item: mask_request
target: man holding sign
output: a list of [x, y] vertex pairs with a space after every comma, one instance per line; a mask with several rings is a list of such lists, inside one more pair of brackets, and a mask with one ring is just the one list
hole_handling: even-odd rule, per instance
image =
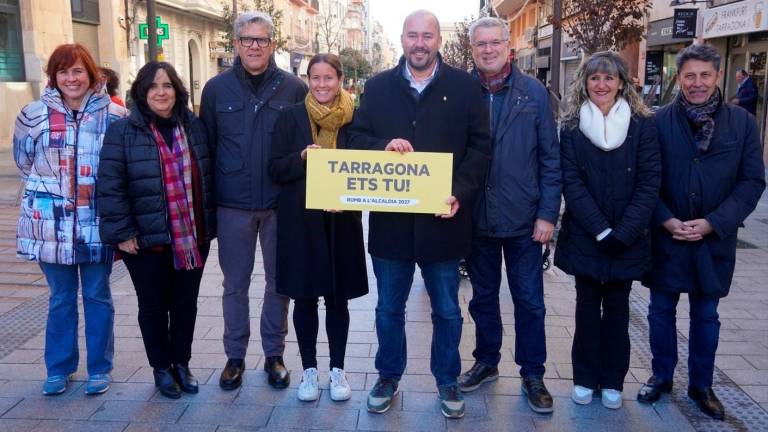
[[444, 64], [438, 52], [441, 42], [438, 19], [433, 13], [421, 10], [412, 13], [406, 18], [401, 39], [404, 55], [398, 66], [367, 81], [360, 107], [351, 127], [351, 148], [394, 151], [399, 153], [418, 152], [452, 153], [451, 196], [445, 196], [446, 212], [437, 215], [387, 212], [370, 213], [369, 243], [379, 296], [376, 312], [376, 327], [379, 346], [375, 362], [380, 377], [368, 396], [368, 411], [380, 413], [387, 411], [398, 391], [398, 384], [406, 365], [405, 307], [412, 282], [416, 263], [420, 267], [431, 302], [433, 329], [430, 366], [437, 383], [443, 415], [452, 419], [464, 416], [464, 402], [457, 381], [460, 371], [459, 345], [463, 320], [458, 303], [458, 261], [469, 253], [472, 236], [471, 216], [472, 200], [482, 183], [489, 162], [490, 144], [488, 117], [480, 86], [470, 75]]

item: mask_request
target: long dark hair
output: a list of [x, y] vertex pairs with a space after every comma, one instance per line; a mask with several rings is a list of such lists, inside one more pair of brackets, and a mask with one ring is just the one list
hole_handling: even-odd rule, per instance
[[147, 94], [153, 83], [157, 71], [161, 69], [165, 71], [175, 91], [175, 104], [172, 111], [172, 117], [174, 121], [180, 121], [184, 119], [188, 110], [189, 93], [184, 86], [173, 66], [166, 62], [151, 61], [146, 64], [139, 70], [136, 78], [131, 87], [130, 93], [131, 97], [146, 120], [150, 121], [154, 120], [157, 116], [149, 107], [147, 103]]
[[309, 76], [312, 68], [315, 64], [321, 63], [325, 63], [330, 65], [336, 72], [338, 78], [341, 78], [343, 75], [343, 67], [340, 61], [339, 57], [334, 54], [330, 53], [321, 53], [317, 54], [311, 58], [308, 64], [307, 71], [307, 76]]

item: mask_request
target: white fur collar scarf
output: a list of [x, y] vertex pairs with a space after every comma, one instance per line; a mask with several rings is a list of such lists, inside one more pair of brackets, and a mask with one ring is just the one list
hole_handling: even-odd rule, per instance
[[601, 111], [591, 100], [586, 101], [580, 108], [579, 128], [586, 137], [596, 146], [605, 151], [611, 151], [621, 146], [625, 140], [627, 135], [631, 117], [631, 110], [629, 105], [624, 98], [618, 98], [617, 101], [605, 117]]

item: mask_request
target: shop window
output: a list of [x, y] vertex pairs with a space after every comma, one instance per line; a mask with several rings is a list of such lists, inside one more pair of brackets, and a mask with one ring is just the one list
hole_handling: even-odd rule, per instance
[[0, 0], [0, 81], [25, 81], [22, 41], [20, 37], [21, 31], [18, 0]]

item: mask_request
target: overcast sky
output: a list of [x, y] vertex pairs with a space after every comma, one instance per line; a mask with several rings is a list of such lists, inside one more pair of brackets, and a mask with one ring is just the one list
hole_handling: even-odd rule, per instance
[[477, 16], [479, 5], [479, 0], [370, 0], [371, 17], [381, 23], [386, 34], [399, 53], [401, 49], [400, 38], [404, 18], [411, 12], [417, 9], [426, 9], [435, 13], [441, 23], [460, 21], [469, 16]]

